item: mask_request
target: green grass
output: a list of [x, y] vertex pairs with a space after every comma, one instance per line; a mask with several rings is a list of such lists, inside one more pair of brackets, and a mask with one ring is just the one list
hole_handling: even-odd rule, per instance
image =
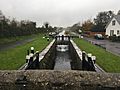
[[25, 62], [25, 58], [27, 50], [31, 48], [29, 47], [33, 46], [35, 49], [36, 50], [42, 51], [50, 42], [49, 40], [49, 42], [45, 39], [41, 38], [44, 36], [42, 35], [37, 35], [39, 36], [35, 36], [35, 40], [33, 41], [20, 46], [18, 46], [15, 48], [4, 51], [0, 51], [0, 69], [3, 70], [15, 70], [21, 67]]
[[74, 40], [76, 44], [77, 44], [80, 49], [86, 51], [87, 53], [91, 53], [97, 57], [97, 60], [96, 61], [98, 65], [106, 71], [109, 72], [120, 73], [120, 57], [115, 55], [111, 53], [106, 51], [106, 50], [94, 45], [93, 45], [86, 41], [82, 39], [77, 39], [79, 38], [75, 39]]

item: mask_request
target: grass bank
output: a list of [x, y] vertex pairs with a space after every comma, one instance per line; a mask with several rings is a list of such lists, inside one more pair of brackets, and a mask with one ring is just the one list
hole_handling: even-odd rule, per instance
[[86, 41], [82, 39], [77, 38], [75, 39], [74, 40], [76, 44], [77, 44], [80, 49], [86, 51], [87, 53], [91, 53], [97, 57], [97, 60], [96, 61], [98, 65], [106, 71], [109, 72], [120, 73], [120, 57], [115, 55], [111, 53], [106, 51], [106, 50], [94, 45], [93, 45]]
[[0, 45], [2, 45], [12, 43], [14, 42], [23, 40], [35, 37], [37, 35], [32, 34], [34, 35], [22, 36], [11, 37], [5, 38], [0, 38]]
[[25, 62], [26, 50], [27, 52], [28, 48], [29, 50], [32, 45], [35, 49], [36, 50], [42, 51], [49, 43], [51, 41], [47, 41], [47, 40], [43, 38], [42, 39], [43, 35], [39, 35], [35, 36], [35, 37], [34, 41], [30, 42], [20, 46], [15, 47], [17, 48], [8, 49], [10, 50], [0, 51], [0, 69], [3, 70], [15, 70], [21, 67]]

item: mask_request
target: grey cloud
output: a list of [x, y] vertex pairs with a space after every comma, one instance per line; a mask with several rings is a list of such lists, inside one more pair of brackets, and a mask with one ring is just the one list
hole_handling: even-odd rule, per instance
[[82, 22], [84, 20], [92, 17], [96, 15], [97, 13], [98, 12], [106, 10], [112, 10], [116, 12], [117, 11], [120, 9], [119, 5], [120, 1], [120, 0], [0, 0], [0, 10], [2, 10], [5, 15], [8, 16], [15, 17], [20, 20], [25, 19], [27, 19], [31, 20], [36, 21], [38, 25], [40, 25], [44, 22], [46, 21], [50, 22], [51, 25], [60, 26], [68, 26], [80, 21]]

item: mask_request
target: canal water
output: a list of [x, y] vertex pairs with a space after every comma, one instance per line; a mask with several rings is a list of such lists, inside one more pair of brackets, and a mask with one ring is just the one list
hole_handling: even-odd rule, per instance
[[71, 59], [69, 55], [69, 50], [68, 45], [57, 45], [56, 49], [57, 53], [56, 51], [57, 55], [57, 58], [56, 56], [55, 63], [54, 70], [71, 70], [71, 64], [70, 66]]

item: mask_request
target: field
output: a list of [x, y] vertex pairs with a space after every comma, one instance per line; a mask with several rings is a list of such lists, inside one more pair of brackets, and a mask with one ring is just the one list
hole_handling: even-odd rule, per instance
[[86, 51], [87, 53], [91, 53], [97, 57], [97, 61], [96, 59], [97, 64], [107, 72], [109, 72], [120, 73], [120, 57], [112, 54], [113, 53], [108, 52], [104, 49], [97, 46], [93, 45], [90, 43], [82, 39], [77, 38], [75, 39], [74, 40], [76, 44], [77, 44], [80, 49]]
[[34, 47], [36, 51], [37, 50], [42, 51], [50, 42], [49, 40], [48, 42], [45, 38], [41, 38], [44, 36], [40, 34], [34, 37], [35, 38], [34, 41], [28, 43], [18, 46], [15, 48], [7, 49], [9, 50], [0, 51], [0, 70], [15, 70], [20, 68], [25, 62], [25, 57], [28, 49], [30, 49], [30, 47]]

